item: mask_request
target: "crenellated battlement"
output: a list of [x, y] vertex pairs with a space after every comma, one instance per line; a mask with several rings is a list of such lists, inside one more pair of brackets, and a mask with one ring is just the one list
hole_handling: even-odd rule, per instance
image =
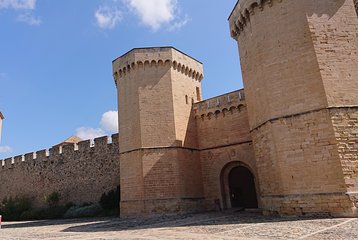
[[1, 169], [6, 169], [13, 168], [17, 165], [25, 163], [32, 163], [32, 161], [44, 161], [42, 162], [51, 161], [55, 161], [61, 158], [67, 158], [67, 155], [72, 155], [77, 153], [90, 152], [102, 152], [115, 145], [116, 148], [118, 148], [118, 134], [114, 134], [110, 137], [106, 136], [95, 138], [93, 141], [89, 140], [82, 141], [77, 144], [70, 144], [62, 146], [55, 146], [49, 149], [45, 149], [34, 152], [16, 156], [0, 160]]
[[244, 28], [250, 20], [250, 17], [254, 15], [254, 14], [258, 11], [256, 10], [263, 11], [266, 6], [271, 7], [273, 6], [274, 2], [280, 3], [283, 0], [239, 0], [236, 5], [231, 14], [229, 18], [231, 37], [237, 40], [237, 38], [243, 30]]
[[81, 204], [85, 202], [91, 202], [95, 203], [99, 201], [102, 194], [116, 188], [119, 184], [119, 153], [118, 134], [114, 134], [110, 138], [106, 136], [94, 139], [93, 141], [88, 140], [77, 143], [79, 144], [57, 145], [51, 148], [38, 151], [1, 160], [0, 175], [1, 182], [0, 195], [0, 201], [7, 197], [17, 197], [26, 196], [33, 199], [34, 207], [43, 207], [47, 205], [43, 197], [55, 191], [61, 194], [61, 204], [72, 202], [76, 204]]
[[113, 61], [113, 76], [117, 87], [118, 80], [124, 77], [137, 69], [142, 69], [156, 67], [167, 67], [169, 66], [176, 70], [197, 81], [201, 81], [203, 78], [203, 70], [202, 63], [172, 47], [162, 47], [158, 48], [137, 48], [130, 51], [118, 58]]
[[193, 109], [195, 116], [203, 119], [210, 119], [214, 116], [218, 116], [220, 114], [225, 114], [230, 112], [232, 113], [236, 110], [245, 105], [245, 98], [244, 89], [243, 89], [212, 98], [193, 104]]

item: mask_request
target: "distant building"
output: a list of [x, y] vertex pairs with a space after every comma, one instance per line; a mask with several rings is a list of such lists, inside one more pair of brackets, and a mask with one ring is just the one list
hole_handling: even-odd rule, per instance
[[84, 140], [82, 140], [82, 139], [74, 135], [70, 137], [64, 141], [54, 146], [54, 147], [58, 147], [60, 146], [62, 147], [66, 145], [71, 145], [76, 144]]
[[2, 121], [4, 118], [3, 114], [0, 112], [0, 144], [1, 142], [2, 128]]

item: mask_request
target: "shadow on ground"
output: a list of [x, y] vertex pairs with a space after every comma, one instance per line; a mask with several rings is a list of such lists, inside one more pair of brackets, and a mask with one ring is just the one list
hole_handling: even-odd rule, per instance
[[321, 219], [328, 219], [328, 217], [304, 217], [306, 218], [292, 217], [266, 216], [256, 213], [231, 211], [229, 212], [220, 212], [200, 214], [173, 215], [171, 216], [160, 216], [148, 218], [125, 219], [117, 218], [106, 218], [84, 219], [51, 220], [47, 221], [40, 221], [16, 223], [12, 223], [6, 224], [3, 228], [41, 227], [46, 226], [56, 225], [79, 224], [76, 226], [72, 226], [64, 229], [62, 232], [98, 232], [113, 231], [136, 230], [160, 228], [182, 227], [195, 226], [214, 226], [236, 224], [246, 224], [267, 223], [295, 221]]

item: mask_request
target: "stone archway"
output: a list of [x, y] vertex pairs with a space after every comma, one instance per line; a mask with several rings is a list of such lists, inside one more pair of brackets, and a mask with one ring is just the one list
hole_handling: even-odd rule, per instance
[[221, 183], [223, 207], [223, 209], [234, 208], [245, 208], [249, 209], [258, 208], [258, 204], [257, 187], [255, 182], [255, 178], [253, 173], [249, 167], [240, 162], [231, 162], [224, 167], [221, 173]]

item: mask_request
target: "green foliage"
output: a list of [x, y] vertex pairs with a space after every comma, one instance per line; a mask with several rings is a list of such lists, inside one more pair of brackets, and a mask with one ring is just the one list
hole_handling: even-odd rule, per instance
[[6, 198], [1, 202], [0, 207], [0, 215], [2, 215], [4, 220], [9, 221], [20, 220], [20, 217], [22, 213], [31, 209], [32, 209], [32, 202], [30, 198], [24, 197], [14, 197], [16, 198], [9, 197], [11, 198]]
[[105, 210], [112, 210], [119, 209], [120, 195], [120, 188], [118, 187], [114, 190], [112, 190], [107, 193], [103, 193], [101, 197], [100, 202], [101, 207]]
[[63, 218], [63, 216], [69, 208], [66, 206], [56, 206], [47, 208], [39, 209], [33, 209], [23, 212], [20, 217], [20, 220], [35, 220], [54, 219], [58, 219]]
[[91, 204], [93, 205], [74, 206], [67, 210], [63, 217], [66, 218], [76, 218], [91, 217], [95, 217], [99, 215], [103, 210], [98, 204]]
[[46, 202], [49, 206], [51, 208], [57, 207], [60, 200], [60, 193], [56, 192], [52, 192], [50, 195], [46, 196], [45, 195], [45, 200]]

